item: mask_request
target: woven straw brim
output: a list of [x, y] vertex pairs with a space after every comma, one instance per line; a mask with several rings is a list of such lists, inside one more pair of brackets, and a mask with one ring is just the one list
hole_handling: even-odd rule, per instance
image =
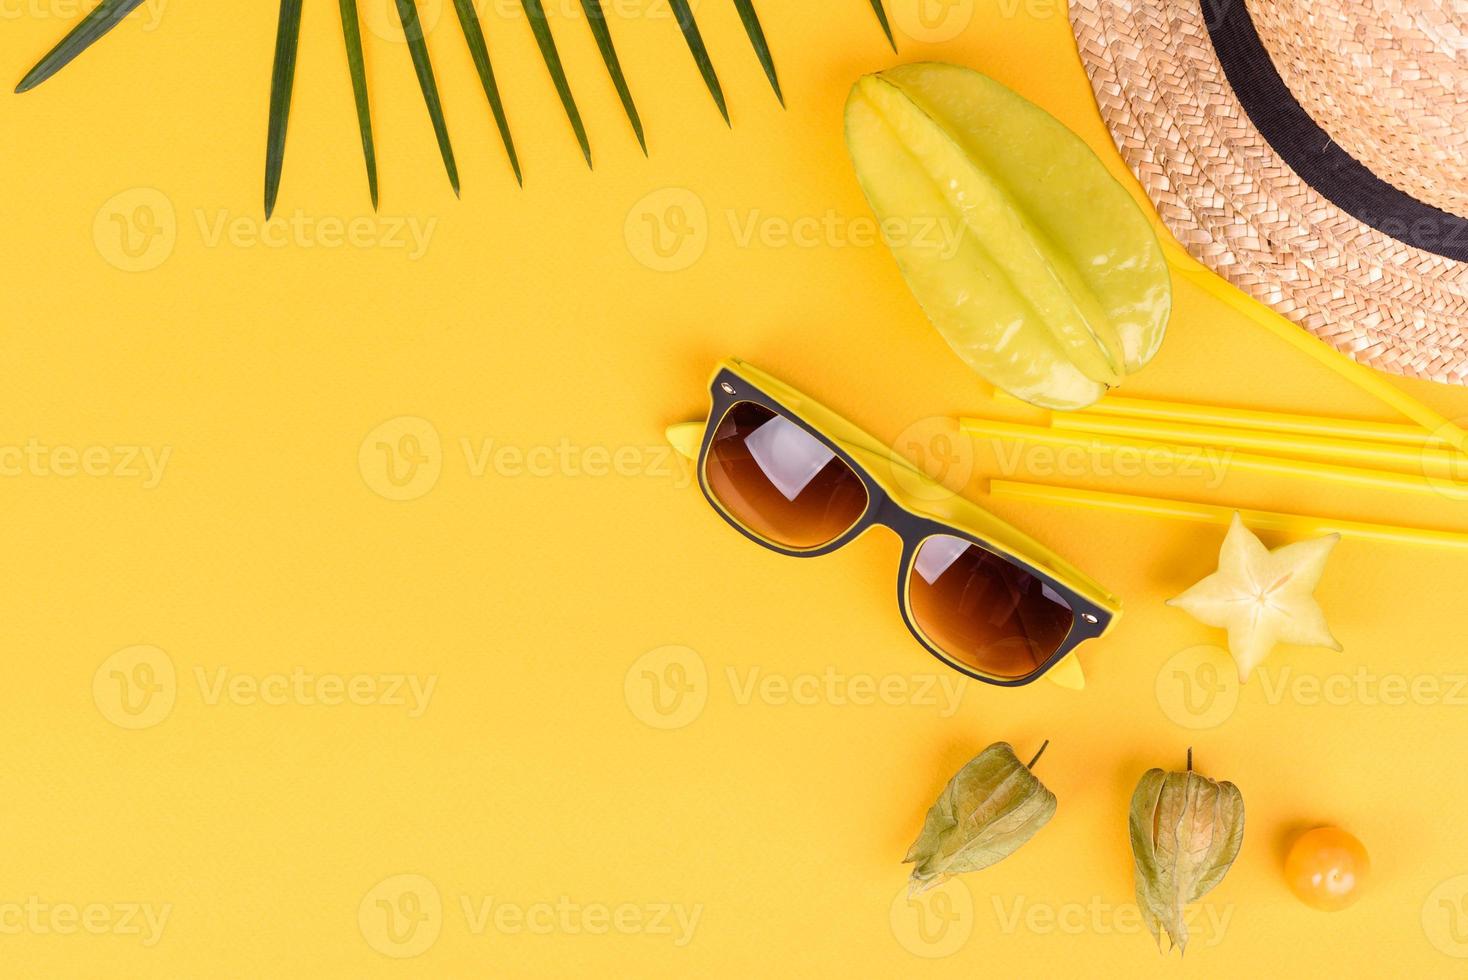
[[[1468, 383], [1468, 265], [1406, 244], [1366, 225], [1328, 200], [1298, 176], [1260, 135], [1231, 88], [1211, 42], [1199, 0], [1071, 0], [1071, 22], [1100, 110], [1118, 148], [1156, 206], [1164, 223], [1193, 256], [1245, 291], [1362, 363], [1388, 372], [1457, 384]], [[1413, 85], [1371, 92], [1371, 100], [1329, 85], [1330, 62], [1308, 62], [1297, 24], [1295, 41], [1273, 36], [1291, 22], [1263, 15], [1259, 34], [1289, 81], [1292, 91], [1317, 123], [1380, 178], [1440, 209], [1462, 215], [1468, 202], [1468, 165], [1468, 129], [1451, 130], [1468, 110], [1453, 76], [1442, 61], [1432, 61], [1419, 49], [1416, 64], [1429, 63], [1439, 72], [1427, 82], [1452, 90], [1435, 115], [1422, 107], [1434, 94], [1384, 51], [1374, 51], [1374, 63], [1407, 73]], [[1393, 119], [1404, 144], [1373, 157], [1372, 145], [1388, 145]], [[1393, 44], [1384, 32], [1356, 33], [1358, 43]], [[1372, 6], [1337, 0], [1323, 6], [1353, 17], [1355, 8]], [[1431, 153], [1421, 149], [1439, 135]], [[1321, 0], [1308, 5], [1313, 19]]]
[[1326, 0], [1248, 0], [1247, 5], [1261, 40], [1295, 96], [1332, 139], [1385, 180], [1415, 198], [1462, 217], [1468, 217], [1468, 32], [1468, 0]]

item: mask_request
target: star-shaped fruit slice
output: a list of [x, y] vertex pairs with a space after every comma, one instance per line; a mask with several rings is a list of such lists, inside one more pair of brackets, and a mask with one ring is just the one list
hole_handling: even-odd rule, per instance
[[1235, 514], [1222, 546], [1218, 570], [1167, 604], [1181, 608], [1203, 624], [1228, 630], [1228, 647], [1238, 666], [1241, 681], [1247, 681], [1254, 667], [1264, 660], [1277, 643], [1342, 649], [1329, 630], [1323, 612], [1313, 595], [1339, 534], [1333, 534], [1269, 551]]

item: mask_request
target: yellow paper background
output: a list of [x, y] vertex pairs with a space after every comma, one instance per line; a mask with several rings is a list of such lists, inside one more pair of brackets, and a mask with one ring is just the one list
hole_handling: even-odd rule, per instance
[[[453, 200], [388, 6], [364, 0], [383, 191], [380, 219], [347, 244], [320, 226], [370, 216], [334, 3], [308, 3], [279, 218], [264, 231], [259, 207], [274, 8], [173, 3], [146, 8], [36, 93], [0, 98], [0, 218], [6, 255], [3, 446], [132, 447], [171, 454], [156, 487], [135, 476], [31, 472], [0, 479], [7, 547], [0, 588], [4, 652], [0, 953], [11, 976], [163, 976], [988, 975], [1450, 974], [1468, 952], [1468, 849], [1461, 830], [1468, 669], [1460, 640], [1463, 558], [1418, 548], [1343, 542], [1318, 593], [1345, 651], [1280, 649], [1257, 681], [1238, 692], [1211, 632], [1161, 603], [1212, 569], [1222, 529], [1033, 507], [995, 506], [1123, 596], [1128, 614], [1113, 636], [1085, 651], [1089, 689], [962, 687], [950, 711], [940, 685], [957, 681], [910, 640], [893, 605], [897, 543], [879, 532], [822, 561], [791, 561], [755, 548], [717, 519], [662, 449], [662, 426], [703, 412], [709, 368], [731, 353], [770, 369], [905, 450], [943, 450], [941, 417], [996, 409], [919, 313], [885, 250], [849, 240], [866, 210], [843, 154], [840, 107], [854, 77], [895, 63], [865, 2], [760, 4], [791, 107], [776, 106], [729, 3], [698, 6], [736, 124], [725, 130], [663, 5], [606, 2], [653, 152], [642, 159], [574, 3], [550, 10], [597, 158], [587, 173], [516, 6], [482, 9], [528, 181], [515, 188], [448, 1], [423, 5], [465, 190]], [[1242, 787], [1250, 821], [1242, 857], [1201, 908], [1187, 961], [1162, 961], [1135, 921], [1125, 815], [1132, 785], [1148, 766], [1178, 767], [1190, 745], [1202, 770]], [[900, 857], [948, 775], [990, 741], [1011, 740], [1024, 755], [1048, 737], [1041, 775], [1061, 800], [1057, 818], [1021, 853], [918, 908], [905, 904]], [[1171, 338], [1131, 393], [1391, 420], [1371, 400], [1190, 286], [1180, 285]], [[1057, 1], [966, 0], [927, 11], [897, 0], [902, 59], [940, 58], [983, 68], [1063, 118], [1114, 164]], [[1458, 504], [1232, 475], [1219, 489], [1177, 476], [1122, 482], [1073, 472], [1056, 480], [1339, 516], [1465, 527]], [[1365, 840], [1377, 865], [1361, 905], [1337, 916], [1311, 912], [1288, 893], [1279, 868], [1290, 833], [1337, 822]], [[427, 707], [312, 703], [289, 685], [297, 668], [330, 684], [414, 675], [435, 684]], [[15, 79], [74, 22], [75, 3], [38, 0], [9, 17], [6, 69]], [[130, 902], [170, 911], [156, 944], [113, 923], [58, 935], [55, 909], [119, 917]], [[958, 445], [951, 460], [977, 497], [1002, 464], [991, 447]], [[411, 450], [418, 436], [419, 483], [391, 484], [377, 443]], [[1400, 381], [1449, 416], [1468, 414], [1468, 393]], [[214, 687], [221, 676], [265, 684], [277, 705]], [[422, 251], [395, 245], [410, 220], [428, 240]]]

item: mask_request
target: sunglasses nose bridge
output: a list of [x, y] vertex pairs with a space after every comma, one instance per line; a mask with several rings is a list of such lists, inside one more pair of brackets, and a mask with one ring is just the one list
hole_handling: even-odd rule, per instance
[[884, 495], [875, 503], [869, 518], [871, 524], [878, 525], [897, 537], [902, 544], [903, 566], [904, 571], [908, 563], [909, 554], [913, 547], [911, 536], [903, 529], [914, 520], [911, 514]]

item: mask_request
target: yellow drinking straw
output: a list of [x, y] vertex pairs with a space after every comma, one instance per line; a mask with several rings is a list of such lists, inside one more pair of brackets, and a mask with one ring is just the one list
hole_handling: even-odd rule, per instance
[[1255, 510], [1041, 484], [995, 480], [990, 485], [990, 495], [996, 498], [1061, 504], [1219, 525], [1229, 525], [1235, 512], [1252, 529], [1283, 532], [1303, 536], [1319, 536], [1336, 532], [1350, 537], [1462, 549], [1468, 547], [1468, 535], [1449, 531], [1378, 524]]
[[1468, 484], [1432, 479], [1422, 475], [1366, 469], [1223, 450], [1178, 446], [1143, 440], [1122, 440], [1106, 436], [1054, 430], [1041, 427], [975, 418], [962, 418], [959, 423], [964, 430], [976, 435], [1045, 444], [1061, 448], [1099, 449], [1106, 452], [1131, 451], [1174, 462], [1189, 459], [1215, 459], [1228, 468], [1295, 477], [1308, 477], [1336, 483], [1386, 490], [1433, 494], [1456, 500], [1468, 500]]
[[1244, 314], [1280, 338], [1421, 426], [1423, 430], [1468, 453], [1468, 433], [1439, 413], [1392, 385], [1371, 369], [1359, 364], [1320, 341], [1303, 328], [1241, 291], [1196, 260], [1168, 234], [1163, 233], [1158, 236], [1169, 263], [1175, 271], [1216, 298]]
[[1257, 451], [1264, 454], [1316, 460], [1320, 462], [1403, 469], [1446, 479], [1460, 474], [1468, 478], [1468, 458], [1450, 449], [1428, 447], [1418, 432], [1419, 447], [1321, 438], [1313, 435], [1257, 430], [1219, 428], [1194, 424], [1112, 416], [1083, 411], [1074, 413], [1054, 413], [1051, 418], [1051, 428], [1126, 438]]
[[[1134, 398], [1111, 394], [1083, 410], [1085, 414], [1123, 417], [1192, 425], [1245, 429], [1410, 446], [1414, 448], [1447, 445], [1429, 436], [1419, 425], [1367, 421], [1151, 399]], [[1028, 405], [1022, 400], [996, 387], [994, 394], [996, 400], [1017, 405]]]

